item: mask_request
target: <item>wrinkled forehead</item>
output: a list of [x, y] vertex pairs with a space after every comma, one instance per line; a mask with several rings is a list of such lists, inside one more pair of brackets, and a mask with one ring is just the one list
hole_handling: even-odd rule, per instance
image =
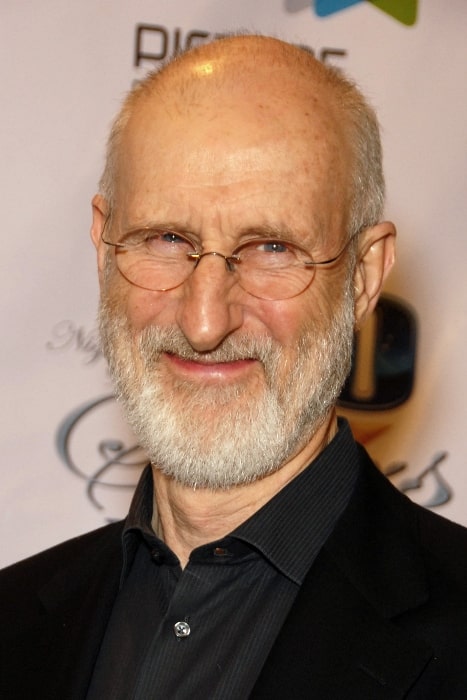
[[[191, 84], [186, 90], [184, 84], [164, 85], [151, 94], [143, 97], [134, 109], [123, 134], [121, 166], [132, 155], [142, 156], [150, 148], [158, 148], [162, 154], [167, 148], [166, 138], [177, 135], [179, 150], [196, 143], [200, 147], [222, 139], [227, 144], [236, 143], [251, 147], [269, 142], [302, 144], [303, 153], [316, 153], [324, 157], [338, 151], [345, 156], [349, 148], [348, 139], [338, 107], [328, 89], [324, 85], [309, 86], [301, 76], [287, 81], [283, 70], [277, 75], [269, 76], [269, 82], [259, 72], [247, 80], [238, 80], [229, 74], [221, 84], [217, 81]], [[170, 140], [171, 149], [177, 148], [177, 141]]]
[[270, 65], [262, 58], [247, 69], [231, 61], [225, 64], [222, 57], [209, 60], [203, 57], [159, 81], [135, 103], [123, 135], [117, 164], [116, 200], [127, 201], [154, 195], [156, 190], [171, 184], [175, 187], [185, 180], [202, 185], [229, 185], [233, 182], [255, 181], [259, 178], [281, 178], [285, 189], [293, 179], [295, 185], [306, 182], [309, 189], [331, 190], [334, 201], [338, 192], [345, 201], [349, 183], [350, 147], [340, 116], [338, 103], [326, 82], [302, 69], [295, 72], [284, 62]]

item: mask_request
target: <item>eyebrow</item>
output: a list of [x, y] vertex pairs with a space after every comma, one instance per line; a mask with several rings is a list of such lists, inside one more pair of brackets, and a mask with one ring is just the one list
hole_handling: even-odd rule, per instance
[[181, 224], [181, 222], [171, 221], [165, 221], [143, 220], [143, 221], [127, 226], [123, 230], [124, 234], [141, 230], [153, 229], [158, 230], [165, 230], [179, 232], [194, 233], [186, 226]]
[[281, 225], [273, 225], [268, 224], [264, 225], [250, 226], [242, 229], [238, 232], [240, 237], [254, 237], [272, 239], [277, 238], [283, 240], [289, 240], [294, 242], [297, 237], [297, 232], [292, 230], [289, 226], [280, 224]]

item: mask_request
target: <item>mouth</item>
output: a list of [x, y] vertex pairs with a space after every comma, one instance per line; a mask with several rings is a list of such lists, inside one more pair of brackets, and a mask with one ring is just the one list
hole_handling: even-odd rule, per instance
[[206, 381], [230, 381], [245, 377], [260, 363], [256, 358], [244, 358], [221, 361], [216, 360], [207, 356], [194, 359], [183, 357], [174, 353], [166, 352], [162, 354], [163, 361], [176, 373], [191, 379], [198, 379]]

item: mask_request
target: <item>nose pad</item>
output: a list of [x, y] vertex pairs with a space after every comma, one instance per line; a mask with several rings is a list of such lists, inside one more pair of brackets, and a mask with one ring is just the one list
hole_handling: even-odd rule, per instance
[[219, 257], [223, 258], [225, 262], [226, 268], [229, 272], [235, 272], [235, 265], [240, 262], [240, 258], [235, 255], [226, 256], [221, 253], [217, 251], [209, 251], [202, 253], [196, 253], [196, 252], [187, 254], [190, 259], [195, 261], [195, 270], [203, 258], [210, 255]]

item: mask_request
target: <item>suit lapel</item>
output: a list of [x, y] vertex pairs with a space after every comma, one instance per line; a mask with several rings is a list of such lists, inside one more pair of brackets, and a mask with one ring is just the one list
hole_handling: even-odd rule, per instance
[[81, 700], [85, 698], [93, 668], [117, 592], [121, 570], [121, 546], [120, 539], [121, 525], [115, 530], [111, 527], [100, 540], [87, 548], [68, 566], [59, 571], [39, 592], [41, 602], [47, 612], [45, 638], [52, 641], [46, 651], [45, 667], [54, 668], [55, 672], [49, 688], [41, 690], [42, 697], [72, 700]]
[[433, 656], [431, 648], [396, 625], [392, 618], [417, 608], [428, 599], [423, 562], [417, 544], [413, 509], [407, 506], [407, 501], [373, 467], [365, 464], [367, 458], [362, 456], [363, 472], [349, 504], [334, 531], [312, 567], [305, 581], [257, 682], [251, 698], [318, 698], [322, 700], [398, 700], [404, 698]]

